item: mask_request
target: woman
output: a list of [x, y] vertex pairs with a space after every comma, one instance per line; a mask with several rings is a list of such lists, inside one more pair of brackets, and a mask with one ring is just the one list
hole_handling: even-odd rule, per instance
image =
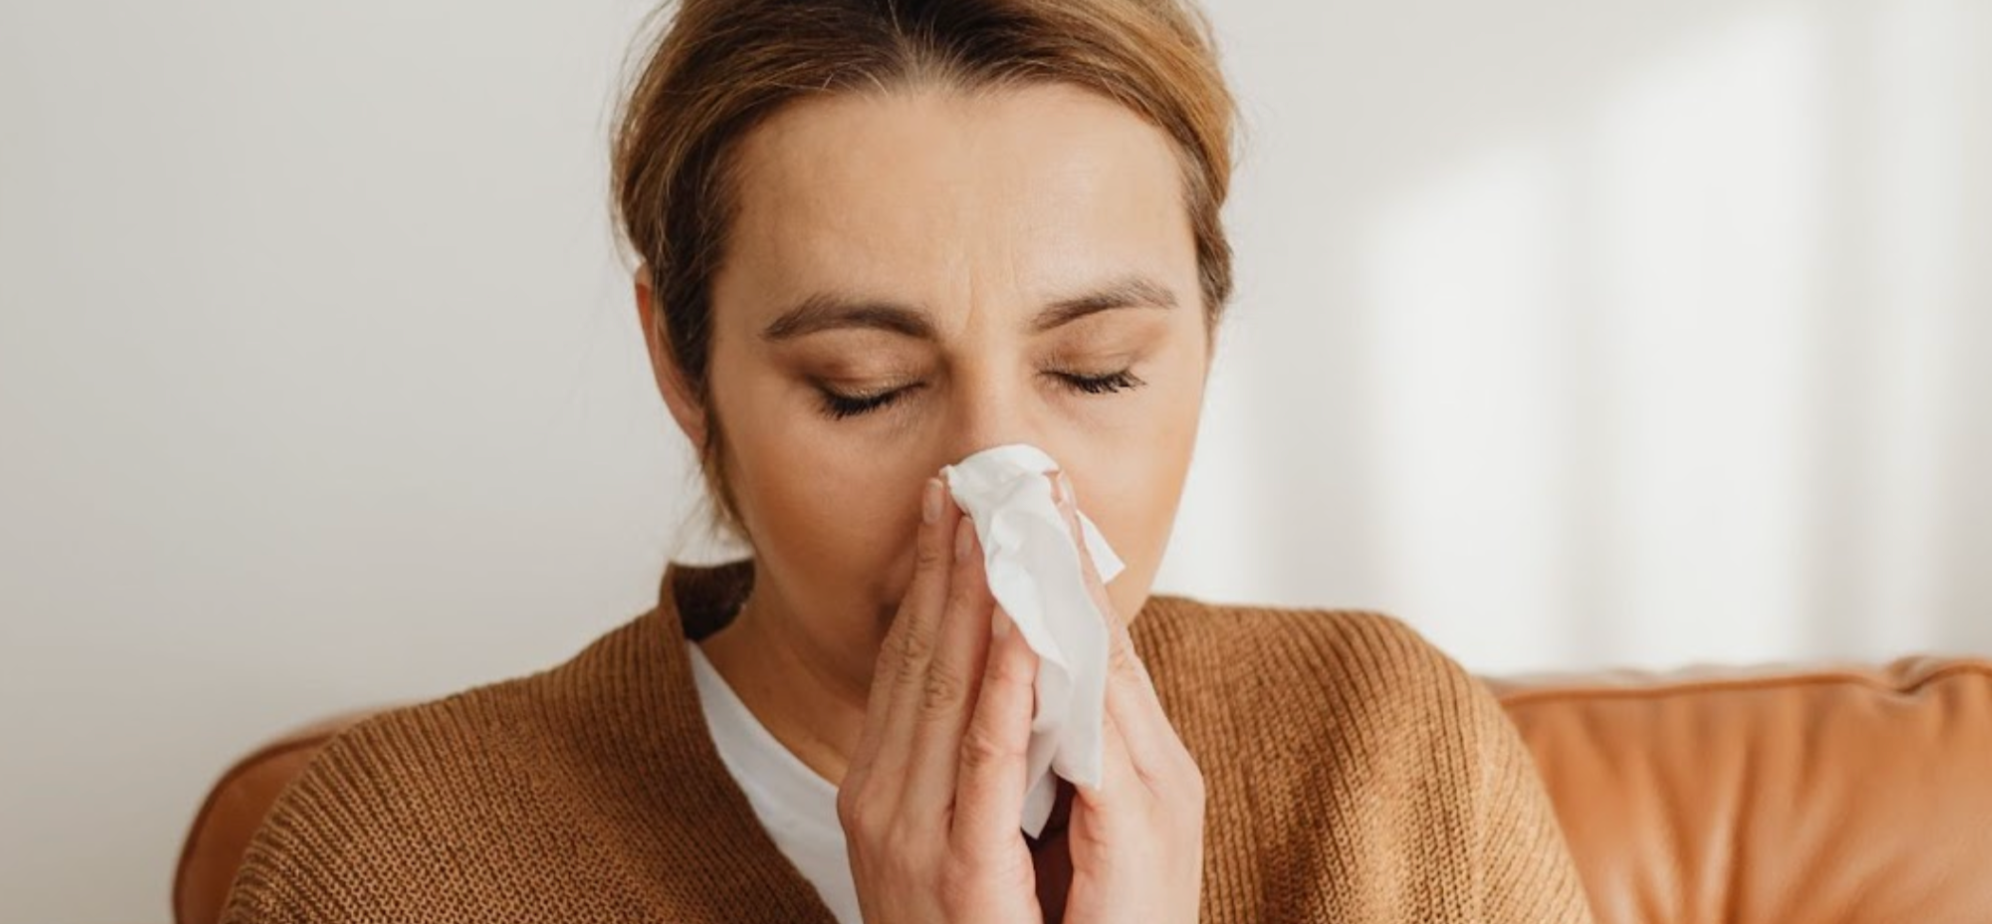
[[[1404, 625], [1382, 614], [1219, 605], [1148, 592], [1178, 508], [1231, 273], [1219, 212], [1228, 185], [1231, 103], [1197, 12], [1162, 0], [686, 0], [632, 87], [615, 144], [616, 202], [636, 255], [635, 301], [663, 400], [696, 448], [719, 518], [754, 554], [721, 567], [668, 564], [658, 605], [555, 669], [379, 716], [337, 738], [287, 792], [253, 842], [224, 917], [231, 921], [1269, 921], [1587, 921], [1572, 862], [1526, 751], [1487, 692]], [[1108, 587], [1087, 564], [1092, 593], [1114, 624], [1104, 780], [1098, 788], [1067, 787], [1040, 838], [1019, 831], [1035, 658], [990, 599], [974, 534], [934, 474], [977, 450], [1015, 441], [1038, 445], [1060, 462], [1060, 509], [1087, 512], [1127, 564]]]

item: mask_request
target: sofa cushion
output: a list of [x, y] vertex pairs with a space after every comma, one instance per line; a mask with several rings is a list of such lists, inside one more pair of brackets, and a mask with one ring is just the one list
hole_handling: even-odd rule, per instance
[[1490, 680], [1531, 748], [1582, 871], [1600, 924], [1768, 924], [1827, 921], [1850, 924], [1992, 921], [1992, 660], [1918, 657], [1877, 667], [1703, 668], [1666, 674], [1628, 672]]
[[219, 919], [224, 900], [254, 831], [282, 791], [333, 736], [379, 710], [365, 709], [340, 714], [294, 729], [269, 742], [236, 761], [214, 785], [189, 828], [175, 872], [172, 901], [175, 920], [181, 924], [211, 924]]

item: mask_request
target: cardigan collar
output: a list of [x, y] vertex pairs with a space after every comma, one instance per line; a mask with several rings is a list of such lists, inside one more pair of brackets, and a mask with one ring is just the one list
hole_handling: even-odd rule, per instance
[[[754, 559], [750, 557], [713, 565], [668, 562], [660, 583], [658, 605], [647, 615], [658, 624], [644, 633], [649, 644], [659, 644], [662, 650], [652, 652], [647, 671], [661, 669], [664, 675], [645, 684], [669, 718], [666, 729], [679, 760], [689, 760], [701, 779], [710, 783], [701, 813], [707, 824], [723, 829], [737, 858], [764, 861], [740, 863], [741, 871], [756, 877], [757, 884], [790, 910], [788, 919], [834, 924], [834, 916], [805, 877], [782, 854], [762, 826], [745, 793], [720, 759], [701, 706], [685, 641], [701, 640], [733, 619], [754, 584]], [[1130, 628], [1137, 653], [1148, 663], [1178, 635], [1186, 627], [1182, 618], [1198, 606], [1196, 601], [1172, 595], [1150, 595]], [[1061, 849], [1073, 795], [1070, 784], [1061, 780], [1059, 798], [1041, 840], [1027, 838], [1035, 855], [1044, 845]], [[1060, 857], [1039, 870], [1059, 897], [1070, 875], [1069, 860]], [[1165, 693], [1165, 711], [1172, 711]]]
[[[686, 643], [706, 636], [730, 619], [752, 583], [752, 558], [716, 565], [666, 564], [657, 605], [630, 625], [632, 646], [622, 655], [587, 669], [617, 691], [603, 694], [637, 707], [632, 727], [608, 719], [599, 724], [598, 748], [643, 750], [637, 763], [654, 768], [647, 785], [641, 786], [642, 813], [661, 820], [653, 827], [657, 835], [695, 836], [719, 866], [706, 870], [704, 898], [713, 902], [717, 920], [736, 912], [727, 905], [750, 898], [757, 906], [780, 910], [780, 920], [817, 924], [838, 924], [833, 914], [804, 875], [790, 862], [767, 833], [746, 794], [721, 759], [701, 705]], [[660, 857], [676, 853], [675, 844], [659, 844]]]

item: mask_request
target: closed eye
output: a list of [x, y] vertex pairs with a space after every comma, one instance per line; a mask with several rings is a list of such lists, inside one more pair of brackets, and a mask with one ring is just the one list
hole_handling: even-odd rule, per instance
[[817, 389], [821, 392], [823, 413], [834, 420], [840, 420], [878, 410], [895, 402], [920, 385], [905, 386], [874, 394], [862, 395], [852, 395], [841, 393], [818, 384]]
[[[870, 394], [850, 394], [837, 391], [817, 382], [816, 387], [821, 395], [821, 413], [833, 420], [842, 420], [887, 408], [918, 389], [926, 386], [922, 382]], [[1106, 395], [1140, 387], [1147, 384], [1127, 368], [1108, 373], [1093, 375], [1061, 371], [1046, 373], [1076, 392], [1091, 395]]]
[[1053, 373], [1078, 390], [1091, 394], [1107, 394], [1138, 387], [1146, 383], [1131, 374], [1130, 369], [1123, 369], [1115, 372], [1094, 376], [1090, 376], [1073, 373]]

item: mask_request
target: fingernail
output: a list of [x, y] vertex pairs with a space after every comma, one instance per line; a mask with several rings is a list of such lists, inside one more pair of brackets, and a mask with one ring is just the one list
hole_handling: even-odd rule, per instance
[[1072, 484], [1068, 476], [1061, 470], [1059, 474], [1059, 478], [1062, 502], [1069, 506], [1076, 506]]
[[993, 633], [998, 640], [1008, 636], [1012, 630], [1011, 619], [998, 608], [992, 616], [994, 624]]
[[939, 479], [930, 477], [926, 483], [923, 495], [922, 517], [924, 522], [931, 525], [939, 521], [942, 510], [941, 500], [942, 486]]
[[972, 521], [964, 516], [958, 523], [956, 545], [956, 559], [961, 560], [967, 558], [973, 539]]

